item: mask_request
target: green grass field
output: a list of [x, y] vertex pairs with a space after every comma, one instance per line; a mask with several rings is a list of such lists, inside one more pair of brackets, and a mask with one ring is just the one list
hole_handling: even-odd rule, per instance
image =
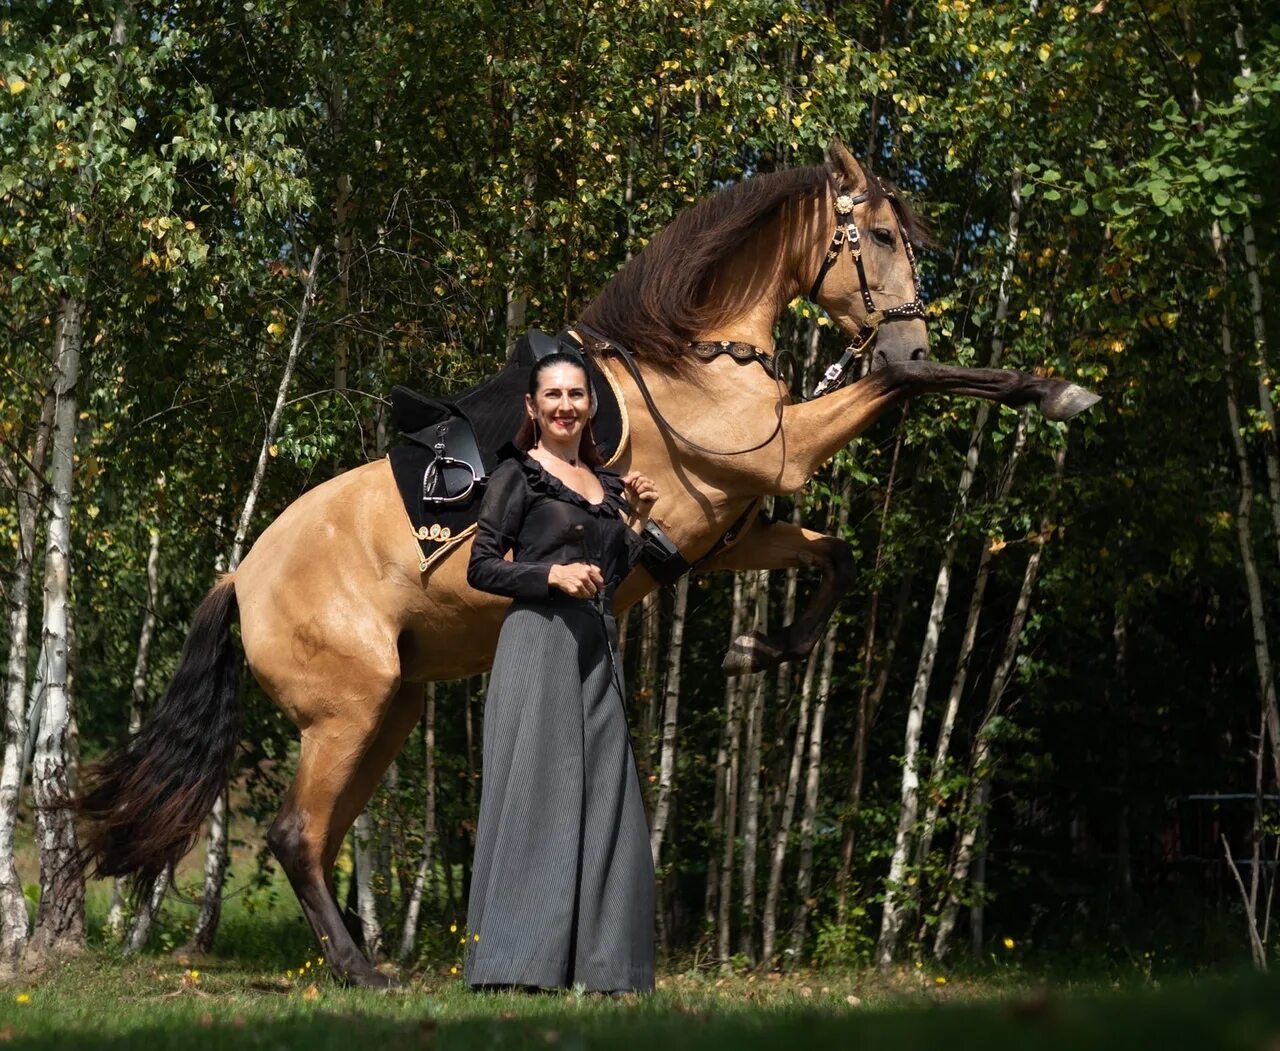
[[991, 1049], [996, 1048], [1075, 1049], [1083, 1048], [1238, 1049], [1274, 1051], [1280, 1044], [1280, 986], [1256, 975], [1185, 982], [1157, 990], [1079, 992], [961, 981], [912, 991], [910, 980], [886, 984], [869, 978], [806, 976], [776, 982], [698, 975], [668, 975], [653, 995], [616, 1000], [587, 995], [471, 994], [458, 981], [426, 977], [390, 994], [341, 989], [326, 980], [300, 979], [216, 961], [198, 969], [165, 957], [120, 962], [97, 955], [65, 964], [43, 978], [6, 989], [0, 1008], [0, 1041], [15, 1047], [60, 1049], [247, 1048], [364, 1049], [382, 1051], [405, 1048], [637, 1048], [641, 1049], [810, 1047]]
[[[0, 1044], [21, 1048], [75, 1049], [246, 1048], [383, 1051], [405, 1048], [637, 1048], [641, 1049], [810, 1047], [888, 1049], [1115, 1048], [1280, 1050], [1280, 981], [1252, 974], [1205, 978], [1153, 976], [1145, 966], [1122, 971], [1086, 970], [1084, 976], [1045, 978], [1019, 960], [1021, 948], [984, 972], [941, 973], [935, 966], [908, 967], [888, 978], [870, 972], [755, 976], [699, 969], [663, 974], [653, 995], [615, 999], [584, 994], [472, 994], [451, 971], [449, 919], [427, 918], [423, 936], [439, 951], [405, 976], [405, 989], [385, 994], [341, 988], [327, 976], [290, 890], [278, 877], [265, 887], [242, 890], [253, 852], [246, 845], [237, 851], [216, 952], [196, 959], [174, 950], [191, 926], [193, 905], [170, 900], [149, 953], [127, 959], [106, 945], [101, 930], [111, 888], [100, 882], [89, 887], [90, 951], [38, 974], [25, 974], [0, 987]], [[199, 874], [190, 869], [180, 876], [187, 893]]]

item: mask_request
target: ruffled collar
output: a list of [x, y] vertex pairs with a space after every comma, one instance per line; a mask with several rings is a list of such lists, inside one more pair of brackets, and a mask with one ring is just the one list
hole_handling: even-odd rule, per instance
[[575, 505], [596, 516], [613, 518], [625, 510], [624, 487], [619, 473], [603, 467], [593, 467], [594, 472], [604, 488], [604, 496], [600, 503], [593, 503], [548, 471], [542, 464], [509, 441], [497, 453], [499, 460], [514, 459], [523, 469], [529, 486], [533, 491]]

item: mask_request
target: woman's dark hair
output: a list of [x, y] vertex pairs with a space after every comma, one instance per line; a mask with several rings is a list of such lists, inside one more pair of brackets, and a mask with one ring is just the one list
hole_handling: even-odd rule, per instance
[[[575, 354], [564, 352], [554, 352], [538, 360], [530, 370], [528, 396], [535, 398], [540, 385], [540, 376], [546, 369], [559, 365], [569, 365], [582, 370], [593, 408], [594, 395], [583, 359]], [[590, 416], [588, 416], [581, 437], [579, 457], [584, 464], [593, 468], [601, 466], [602, 462], [593, 433]], [[527, 453], [536, 443], [538, 438], [537, 426], [534, 420], [526, 414], [514, 440], [514, 446]]]

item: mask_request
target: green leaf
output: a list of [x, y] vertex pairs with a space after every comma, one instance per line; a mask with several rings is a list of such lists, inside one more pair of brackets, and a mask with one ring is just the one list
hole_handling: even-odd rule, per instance
[[1083, 216], [1088, 210], [1088, 204], [1086, 200], [1082, 198], [1076, 198], [1071, 207], [1070, 212], [1075, 217]]

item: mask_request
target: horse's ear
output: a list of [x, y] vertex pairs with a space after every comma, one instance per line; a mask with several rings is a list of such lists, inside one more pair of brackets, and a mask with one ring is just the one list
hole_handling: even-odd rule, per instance
[[831, 141], [827, 149], [827, 157], [834, 171], [844, 184], [844, 188], [855, 195], [865, 190], [867, 180], [863, 168], [846, 147], [840, 137], [836, 136]]

